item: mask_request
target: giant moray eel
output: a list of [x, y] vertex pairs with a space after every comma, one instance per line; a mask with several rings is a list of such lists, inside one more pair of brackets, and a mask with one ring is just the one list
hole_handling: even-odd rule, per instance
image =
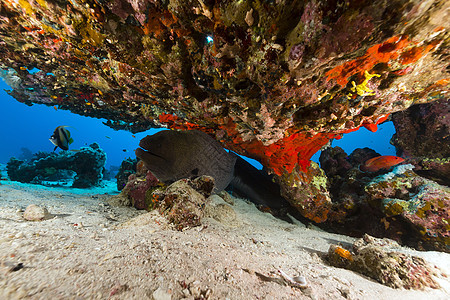
[[243, 197], [247, 198], [258, 205], [276, 209], [287, 207], [287, 201], [280, 196], [278, 185], [271, 181], [269, 177], [235, 154], [227, 152], [217, 141], [205, 133], [195, 130], [186, 131], [164, 130], [153, 135], [147, 136], [141, 140], [135, 152], [137, 157], [141, 159], [149, 170], [162, 182], [170, 183], [183, 178], [189, 178], [204, 175], [209, 175], [215, 179], [215, 187], [214, 192], [220, 192], [228, 186], [234, 192]]

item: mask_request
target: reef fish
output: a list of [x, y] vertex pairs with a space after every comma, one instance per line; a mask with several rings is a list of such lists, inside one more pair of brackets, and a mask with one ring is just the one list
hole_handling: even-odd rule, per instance
[[388, 169], [393, 166], [399, 164], [404, 161], [404, 159], [400, 157], [396, 156], [378, 156], [365, 161], [360, 167], [361, 171], [368, 172], [376, 172], [383, 169]]
[[232, 180], [236, 156], [229, 153], [215, 140], [207, 134], [197, 130], [186, 131], [164, 130], [150, 136], [147, 136], [140, 141], [139, 146], [135, 152], [136, 156], [142, 160], [150, 171], [160, 180], [167, 183], [173, 182], [179, 179], [205, 175], [212, 176], [215, 180], [215, 192], [219, 192], [225, 188]]
[[59, 147], [63, 150], [68, 150], [69, 146], [73, 141], [73, 140], [70, 136], [70, 132], [65, 128], [69, 126], [58, 126], [54, 131], [52, 136], [50, 137], [49, 141], [55, 145], [54, 151]]

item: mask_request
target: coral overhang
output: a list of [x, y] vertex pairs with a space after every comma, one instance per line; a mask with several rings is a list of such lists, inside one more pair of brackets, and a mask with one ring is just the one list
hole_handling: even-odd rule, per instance
[[331, 139], [363, 127], [373, 131], [391, 113], [404, 110], [414, 104], [447, 98], [449, 75], [448, 69], [449, 43], [447, 1], [284, 1], [108, 1], [85, 0], [61, 1], [14, 1], [2, 0], [0, 11], [0, 65], [2, 75], [12, 88], [9, 93], [18, 100], [27, 104], [40, 103], [70, 110], [79, 114], [108, 119], [107, 126], [136, 132], [160, 126], [184, 129], [198, 129], [209, 133], [230, 149], [257, 159], [278, 175], [289, 174], [298, 166], [300, 171], [308, 173], [310, 157]]

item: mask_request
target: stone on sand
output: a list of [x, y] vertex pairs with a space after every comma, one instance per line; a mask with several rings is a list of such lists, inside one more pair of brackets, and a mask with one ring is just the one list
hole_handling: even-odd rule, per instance
[[44, 207], [38, 206], [34, 204], [29, 204], [31, 205], [28, 205], [23, 214], [23, 218], [26, 220], [31, 221], [41, 221], [50, 217], [51, 215], [48, 210]]

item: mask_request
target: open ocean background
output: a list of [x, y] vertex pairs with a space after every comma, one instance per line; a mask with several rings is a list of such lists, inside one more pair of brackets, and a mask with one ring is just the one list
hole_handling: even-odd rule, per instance
[[[53, 151], [54, 146], [49, 139], [56, 127], [62, 125], [67, 125], [74, 141], [68, 149], [77, 149], [95, 142], [107, 153], [107, 159], [106, 168], [108, 169], [112, 166], [119, 166], [123, 160], [129, 157], [135, 158], [134, 150], [138, 147], [139, 141], [144, 137], [155, 133], [161, 129], [153, 129], [133, 135], [131, 132], [114, 130], [103, 124], [106, 120], [81, 116], [64, 110], [56, 109], [52, 106], [41, 105], [37, 104], [30, 106], [18, 102], [4, 91], [12, 89], [0, 79], [0, 110], [1, 114], [0, 139], [0, 163], [6, 164], [12, 156], [19, 158], [24, 154], [23, 148], [29, 149], [33, 153], [40, 151]], [[333, 141], [332, 146], [338, 146], [342, 148], [349, 154], [356, 148], [368, 147], [383, 155], [395, 155], [395, 148], [388, 142], [395, 132], [392, 122], [386, 122], [378, 127], [378, 131], [373, 133], [363, 128], [357, 131], [344, 135], [342, 139]], [[318, 163], [320, 151], [311, 158]], [[248, 160], [259, 169], [261, 164], [252, 160]]]

